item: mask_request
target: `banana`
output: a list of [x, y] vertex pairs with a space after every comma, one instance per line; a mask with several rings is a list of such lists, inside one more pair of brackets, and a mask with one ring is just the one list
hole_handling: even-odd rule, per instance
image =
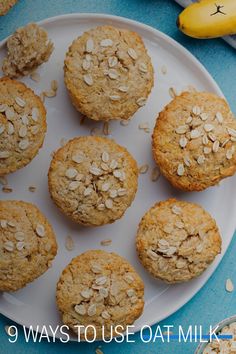
[[187, 7], [179, 16], [177, 21], [177, 25], [180, 30], [187, 35], [194, 38], [214, 38], [234, 34], [236, 33], [236, 0], [200, 0], [192, 4]]

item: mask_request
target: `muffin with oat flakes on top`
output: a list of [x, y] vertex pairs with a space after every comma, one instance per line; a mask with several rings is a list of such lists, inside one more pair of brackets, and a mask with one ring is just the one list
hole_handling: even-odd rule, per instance
[[116, 326], [119, 326], [119, 331], [124, 332], [127, 326], [132, 324], [142, 313], [144, 305], [144, 285], [142, 280], [134, 269], [125, 259], [114, 253], [110, 253], [100, 250], [90, 250], [74, 258], [70, 263], [63, 271], [57, 284], [56, 298], [58, 307], [61, 313], [63, 322], [71, 328], [75, 333], [79, 333], [77, 325], [81, 325], [80, 332], [80, 338], [84, 340], [84, 335], [85, 327], [89, 326], [86, 335], [87, 338], [93, 338], [94, 334], [91, 330], [91, 326], [95, 327], [97, 340], [107, 337], [110, 338], [119, 334], [115, 330]]
[[66, 55], [64, 70], [65, 83], [72, 101], [77, 110], [89, 118], [96, 120], [103, 120], [120, 119], [125, 120], [131, 117], [139, 108], [145, 104], [153, 86], [154, 77], [152, 63], [142, 40], [140, 36], [136, 33], [125, 29], [121, 29], [110, 26], [100, 26], [86, 32], [72, 43]]
[[47, 127], [46, 120], [46, 111], [44, 106], [39, 97], [35, 95], [33, 91], [24, 84], [15, 80], [12, 80], [8, 78], [1, 78], [0, 81], [0, 176], [13, 172], [27, 165], [37, 154], [43, 143]]
[[180, 96], [176, 96], [164, 109], [159, 115], [154, 129], [152, 145], [154, 157], [163, 175], [171, 182], [174, 187], [188, 191], [200, 191], [217, 184], [223, 179], [234, 174], [236, 170], [236, 121], [226, 101], [222, 98], [210, 93], [204, 92], [184, 92]]
[[98, 226], [111, 223], [120, 218], [131, 204], [137, 191], [138, 175], [137, 163], [127, 150], [110, 139], [96, 136], [86, 136], [72, 139], [55, 153], [51, 163], [48, 175], [49, 190], [52, 198], [60, 210], [76, 222], [83, 225], [92, 226]]
[[26, 202], [10, 200], [12, 201], [0, 201], [0, 291], [15, 291], [23, 287], [44, 273], [50, 266], [57, 252], [57, 245], [53, 229], [45, 217], [35, 205]]
[[163, 280], [169, 283], [185, 282], [200, 275], [213, 261], [217, 255], [221, 252], [221, 237], [215, 221], [201, 206], [193, 203], [171, 199], [156, 204], [146, 212], [139, 225], [136, 240], [136, 246], [138, 255], [143, 266], [155, 277]]

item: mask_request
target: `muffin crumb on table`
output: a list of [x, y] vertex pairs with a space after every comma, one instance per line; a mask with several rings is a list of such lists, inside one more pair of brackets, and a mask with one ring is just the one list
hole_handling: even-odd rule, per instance
[[48, 35], [45, 30], [34, 23], [30, 23], [24, 27], [18, 28], [14, 34], [10, 36], [6, 43], [7, 47], [7, 56], [4, 58], [2, 68], [4, 74], [12, 78], [16, 78], [27, 75], [31, 73], [39, 66], [43, 63], [47, 61], [51, 55], [53, 50], [53, 43], [48, 39]]

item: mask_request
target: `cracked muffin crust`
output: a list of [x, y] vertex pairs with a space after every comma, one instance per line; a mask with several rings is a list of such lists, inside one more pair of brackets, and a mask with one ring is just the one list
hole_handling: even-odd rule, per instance
[[163, 280], [169, 283], [185, 282], [200, 275], [213, 261], [217, 255], [221, 252], [221, 237], [215, 221], [200, 205], [168, 198], [168, 200], [157, 203], [144, 215], [139, 225], [136, 240], [136, 246], [138, 255], [143, 266], [155, 277]]
[[[118, 325], [124, 327], [119, 329], [120, 332], [125, 331], [127, 325], [131, 325], [142, 313], [144, 304], [144, 285], [142, 280], [131, 265], [125, 259], [114, 253], [110, 253], [99, 250], [90, 250], [74, 258], [68, 266], [63, 271], [57, 285], [56, 299], [58, 307], [61, 313], [63, 322], [71, 328], [76, 333], [78, 333], [78, 325], [82, 326], [80, 329], [81, 338], [84, 339], [84, 327], [91, 325], [95, 327], [96, 331], [96, 339], [101, 339], [102, 337], [111, 337], [112, 328]], [[88, 326], [87, 333], [87, 338], [93, 337], [93, 332]], [[104, 326], [104, 334], [102, 334], [102, 326]], [[113, 332], [114, 337], [117, 334]]]
[[26, 202], [10, 200], [12, 201], [0, 201], [0, 291], [15, 291], [21, 288], [41, 275], [49, 268], [57, 252], [57, 245], [53, 229], [45, 217], [35, 205]]
[[16, 78], [27, 75], [30, 73], [43, 63], [47, 61], [52, 53], [53, 49], [53, 44], [48, 38], [47, 32], [36, 24], [30, 23], [24, 27], [18, 28], [14, 34], [7, 39], [7, 55], [4, 59], [2, 69], [5, 75], [12, 78]]
[[18, 0], [1, 0], [0, 3], [0, 16], [6, 15], [11, 8], [16, 4]]
[[159, 115], [153, 134], [153, 155], [162, 173], [171, 183], [174, 187], [188, 191], [200, 191], [217, 184], [223, 179], [234, 174], [236, 170], [236, 121], [226, 101], [223, 99], [213, 94], [205, 92], [185, 92], [172, 100]]
[[46, 120], [46, 111], [42, 102], [39, 97], [35, 95], [33, 91], [24, 84], [15, 80], [12, 80], [8, 78], [1, 78], [0, 81], [0, 176], [13, 172], [25, 166], [35, 157], [43, 143], [47, 127]]
[[88, 117], [94, 120], [101, 120], [120, 119], [125, 120], [132, 116], [140, 107], [145, 105], [148, 96], [153, 86], [154, 77], [152, 63], [142, 40], [138, 34], [124, 29], [120, 29], [110, 26], [101, 26], [87, 31], [80, 37], [74, 40], [66, 55], [64, 70], [65, 83], [72, 101], [77, 110]]
[[137, 163], [127, 150], [110, 139], [96, 136], [87, 136], [72, 139], [55, 153], [51, 163], [48, 175], [49, 190], [52, 198], [61, 211], [77, 223], [89, 226], [98, 226], [111, 223], [120, 218], [131, 204], [135, 196], [137, 190], [138, 176], [138, 170]]

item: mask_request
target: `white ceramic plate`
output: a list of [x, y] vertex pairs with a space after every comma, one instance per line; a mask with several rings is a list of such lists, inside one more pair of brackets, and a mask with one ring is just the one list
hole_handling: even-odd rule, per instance
[[[155, 69], [155, 86], [145, 107], [137, 112], [129, 126], [123, 127], [117, 122], [110, 123], [113, 138], [132, 153], [140, 165], [148, 163], [151, 169], [154, 165], [151, 152], [151, 135], [139, 130], [138, 124], [148, 121], [151, 128], [153, 127], [157, 114], [170, 100], [168, 89], [172, 86], [179, 92], [189, 85], [193, 85], [199, 90], [206, 90], [222, 95], [221, 91], [202, 65], [187, 51], [172, 39], [150, 27], [127, 19], [107, 15], [89, 14], [71, 14], [48, 19], [40, 23], [48, 32], [55, 45], [55, 49], [49, 62], [40, 68], [41, 80], [38, 85], [28, 78], [23, 80], [38, 93], [50, 87], [51, 80], [56, 79], [59, 83], [58, 96], [46, 101], [47, 111], [48, 131], [44, 145], [37, 157], [26, 167], [8, 177], [9, 183], [15, 191], [9, 195], [0, 192], [0, 199], [20, 199], [32, 202], [39, 206], [49, 219], [55, 230], [59, 246], [58, 254], [51, 268], [43, 276], [16, 293], [4, 293], [0, 295], [0, 309], [1, 313], [21, 324], [35, 326], [50, 325], [55, 326], [61, 322], [55, 303], [55, 289], [60, 273], [73, 257], [87, 250], [101, 248], [121, 254], [134, 266], [145, 282], [145, 306], [144, 313], [136, 323], [136, 331], [143, 325], [151, 325], [165, 318], [183, 306], [202, 287], [218, 265], [229, 244], [235, 228], [236, 198], [231, 198], [236, 190], [236, 180], [232, 178], [223, 181], [221, 185], [199, 193], [182, 193], [174, 190], [162, 176], [156, 183], [150, 181], [150, 172], [139, 177], [139, 187], [135, 200], [122, 219], [111, 225], [97, 228], [89, 228], [81, 227], [71, 222], [59, 212], [50, 199], [47, 184], [47, 174], [52, 152], [59, 147], [61, 138], [69, 139], [75, 136], [90, 134], [91, 127], [102, 127], [102, 123], [88, 122], [81, 126], [80, 117], [71, 104], [63, 83], [63, 62], [66, 51], [72, 40], [87, 30], [98, 25], [110, 24], [136, 31], [143, 37]], [[222, 233], [223, 241], [223, 252], [201, 277], [187, 283], [170, 286], [149, 276], [138, 261], [135, 250], [135, 236], [139, 221], [148, 208], [156, 202], [173, 196], [179, 198], [200, 203], [204, 207], [215, 217]], [[75, 242], [75, 249], [70, 252], [65, 248], [66, 235], [71, 235]], [[112, 239], [112, 245], [103, 248], [99, 242], [104, 239]], [[30, 193], [27, 188], [31, 185], [37, 185], [37, 193]], [[4, 42], [0, 48], [0, 62], [5, 54]], [[167, 69], [167, 74], [163, 76], [161, 69], [164, 64]]]

